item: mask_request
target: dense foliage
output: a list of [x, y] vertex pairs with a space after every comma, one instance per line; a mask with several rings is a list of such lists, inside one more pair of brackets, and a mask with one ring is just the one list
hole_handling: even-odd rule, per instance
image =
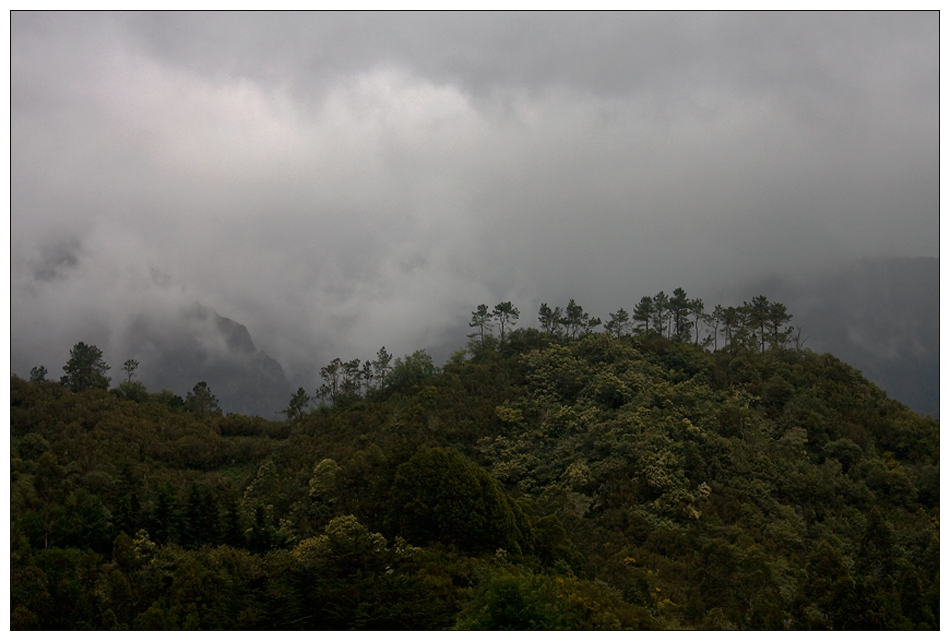
[[308, 411], [309, 394], [298, 389], [282, 422], [236, 415], [222, 416], [208, 387], [199, 385], [186, 401], [166, 391], [150, 394], [130, 376], [118, 388], [11, 378], [11, 624], [14, 629], [930, 629], [939, 628], [939, 423], [909, 411], [833, 356], [792, 348], [766, 316], [747, 342], [736, 339], [743, 326], [730, 319], [728, 349], [706, 350], [686, 317], [650, 319], [645, 299], [634, 316], [646, 318], [638, 335], [622, 331], [630, 316], [617, 312], [603, 333], [573, 305], [563, 330], [512, 329], [518, 310], [499, 305], [507, 324], [502, 342], [477, 325], [468, 352], [459, 352], [439, 369], [423, 351], [394, 361], [383, 350], [373, 363], [335, 361], [327, 368], [322, 405]]

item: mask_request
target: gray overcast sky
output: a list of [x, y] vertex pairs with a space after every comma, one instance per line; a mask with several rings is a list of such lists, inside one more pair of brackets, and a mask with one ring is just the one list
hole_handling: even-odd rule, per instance
[[704, 299], [739, 283], [873, 256], [938, 256], [939, 247], [939, 22], [937, 13], [497, 14], [492, 13], [128, 14], [15, 13], [11, 16], [11, 307], [13, 368], [22, 375], [41, 362], [57, 377], [72, 345], [80, 339], [103, 347], [115, 373], [129, 351], [134, 317], [171, 322], [195, 300], [247, 326], [257, 345], [283, 364], [293, 383], [315, 385], [314, 371], [333, 356], [369, 358], [383, 344], [394, 354], [463, 344], [474, 306], [510, 300], [523, 311], [521, 326], [535, 325], [538, 304], [563, 305], [572, 297], [595, 316], [633, 307], [641, 296], [681, 286]]

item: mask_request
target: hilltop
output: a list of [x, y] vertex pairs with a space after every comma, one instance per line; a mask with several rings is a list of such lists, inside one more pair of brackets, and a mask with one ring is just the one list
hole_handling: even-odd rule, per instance
[[[372, 363], [337, 360], [325, 367], [319, 405], [302, 389], [289, 400], [284, 422], [221, 412], [198, 385], [188, 399], [95, 386], [77, 391], [50, 381], [11, 380], [11, 625], [15, 629], [937, 629], [939, 625], [939, 423], [907, 408], [834, 356], [802, 348], [783, 324], [733, 319], [717, 346], [696, 344], [686, 320], [649, 317], [637, 331], [613, 313], [604, 330], [575, 306], [542, 329], [514, 329], [511, 305], [474, 311], [470, 344], [438, 368], [423, 350], [393, 360], [383, 349]], [[758, 304], [780, 317], [784, 306]]]

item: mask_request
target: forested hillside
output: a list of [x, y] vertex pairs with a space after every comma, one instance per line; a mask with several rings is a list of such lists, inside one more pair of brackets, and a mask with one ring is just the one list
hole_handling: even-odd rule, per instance
[[615, 313], [603, 328], [577, 305], [540, 311], [541, 330], [514, 328], [519, 312], [507, 302], [473, 311], [471, 341], [439, 368], [424, 351], [393, 359], [384, 349], [369, 363], [337, 359], [324, 368], [318, 406], [303, 388], [290, 399], [282, 421], [220, 413], [212, 390], [200, 383], [185, 399], [143, 388], [127, 361], [123, 383], [112, 389], [89, 345], [78, 351], [102, 378], [80, 376], [68, 367], [63, 381], [11, 378], [11, 624], [14, 629], [939, 629], [939, 422], [910, 411], [835, 357], [797, 347], [785, 307], [762, 299], [722, 315], [705, 346], [689, 320], [697, 306], [650, 308], [645, 297], [633, 314]]

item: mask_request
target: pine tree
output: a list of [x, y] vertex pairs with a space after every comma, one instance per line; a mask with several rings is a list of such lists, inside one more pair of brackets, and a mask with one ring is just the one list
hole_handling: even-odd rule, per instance
[[610, 319], [604, 326], [608, 331], [618, 338], [622, 336], [628, 331], [630, 318], [629, 314], [621, 307], [617, 312], [609, 314]]
[[280, 412], [287, 415], [288, 420], [293, 421], [298, 420], [303, 417], [305, 408], [310, 404], [311, 398], [301, 386], [293, 395], [287, 408]]
[[654, 327], [661, 335], [665, 336], [669, 335], [668, 323], [670, 319], [669, 302], [668, 296], [662, 291], [661, 291], [653, 297], [653, 311], [651, 321]]
[[111, 379], [104, 374], [110, 368], [104, 361], [102, 357], [102, 350], [93, 345], [87, 345], [79, 341], [70, 352], [70, 358], [63, 368], [65, 374], [61, 380], [62, 384], [76, 392], [82, 391], [93, 388], [107, 389]]
[[684, 341], [688, 341], [692, 324], [688, 317], [690, 309], [690, 302], [685, 291], [681, 288], [676, 288], [667, 303], [671, 318], [672, 326], [672, 337]]
[[496, 321], [499, 331], [499, 337], [501, 345], [504, 346], [505, 337], [507, 328], [515, 326], [520, 315], [520, 311], [509, 301], [503, 302], [497, 304], [492, 312], [492, 316]]
[[469, 339], [477, 336], [480, 344], [484, 345], [486, 334], [491, 335], [492, 322], [491, 324], [492, 315], [486, 304], [479, 304], [476, 310], [472, 312], [472, 319], [468, 325], [478, 329], [475, 333], [468, 335]]
[[654, 310], [653, 298], [649, 296], [643, 296], [634, 309], [633, 316], [633, 320], [640, 324], [640, 332], [644, 334], [648, 332], [651, 326], [653, 320]]
[[198, 415], [221, 415], [222, 411], [218, 405], [218, 399], [212, 394], [208, 385], [204, 380], [195, 385], [192, 391], [187, 394], [184, 404], [185, 410]]

